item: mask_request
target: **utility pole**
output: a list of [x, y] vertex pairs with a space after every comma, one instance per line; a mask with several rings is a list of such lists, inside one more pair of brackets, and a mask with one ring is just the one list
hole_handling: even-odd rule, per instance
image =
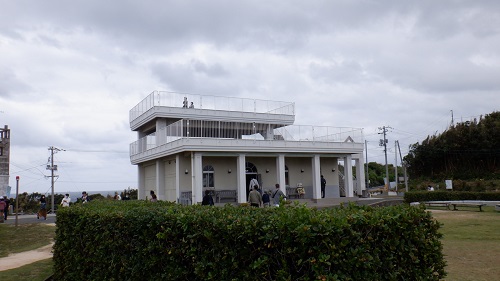
[[383, 126], [381, 129], [379, 126], [379, 130], [383, 130], [381, 131], [383, 132], [378, 134], [383, 134], [383, 139], [380, 140], [379, 144], [380, 146], [384, 146], [385, 161], [386, 173], [386, 184], [385, 189], [388, 190], [389, 190], [390, 184], [389, 179], [389, 175], [387, 159], [387, 144], [388, 140], [386, 138], [386, 134], [389, 128], [393, 129], [392, 128], [388, 126]]
[[398, 187], [398, 179], [397, 162], [397, 139], [395, 142], [395, 168], [394, 166], [395, 172], [395, 190], [397, 193]]
[[366, 188], [369, 188], [369, 181], [370, 183], [369, 179], [368, 166], [368, 161], [367, 144], [367, 140], [365, 140], [365, 149], [366, 161], [365, 159], [366, 167], [365, 177], [366, 179]]
[[407, 178], [406, 163], [403, 162], [400, 146], [399, 141], [397, 141], [396, 140], [399, 151], [399, 152], [401, 163], [403, 170], [404, 175], [405, 191], [408, 192], [408, 183]]
[[455, 126], [454, 125], [454, 121], [453, 110], [449, 110], [451, 111], [451, 127]]
[[51, 211], [54, 215], [55, 210], [54, 205], [55, 207], [54, 200], [54, 182], [55, 184], [54, 178], [59, 176], [54, 174], [57, 169], [57, 165], [54, 165], [54, 154], [58, 152], [59, 151], [65, 151], [64, 149], [60, 149], [53, 146], [52, 146], [47, 149], [51, 151], [50, 163], [52, 164], [48, 165], [47, 165], [46, 169], [51, 171]]

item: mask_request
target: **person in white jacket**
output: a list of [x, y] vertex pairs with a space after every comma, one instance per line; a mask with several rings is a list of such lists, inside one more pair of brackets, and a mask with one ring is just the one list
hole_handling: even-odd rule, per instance
[[62, 207], [69, 207], [70, 205], [71, 200], [69, 196], [69, 194], [65, 194], [65, 197], [62, 199], [61, 204]]

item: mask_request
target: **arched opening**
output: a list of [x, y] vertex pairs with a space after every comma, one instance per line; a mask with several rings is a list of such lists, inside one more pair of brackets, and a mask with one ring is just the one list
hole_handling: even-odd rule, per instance
[[214, 188], [214, 170], [213, 166], [209, 165], [205, 165], [203, 169], [203, 188]]
[[248, 200], [248, 195], [250, 191], [250, 186], [249, 188], [250, 182], [254, 178], [258, 180], [259, 186], [260, 188], [262, 183], [261, 179], [261, 175], [258, 172], [257, 168], [254, 164], [250, 162], [246, 162], [245, 164], [246, 180], [246, 192], [247, 198]]

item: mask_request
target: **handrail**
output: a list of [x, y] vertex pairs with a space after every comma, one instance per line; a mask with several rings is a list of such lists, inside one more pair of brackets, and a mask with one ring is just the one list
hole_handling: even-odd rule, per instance
[[244, 98], [220, 96], [191, 94], [163, 91], [154, 91], [130, 110], [129, 115], [130, 122], [136, 119], [153, 107], [157, 106], [174, 107], [189, 107], [193, 102], [193, 107], [203, 109], [227, 111], [232, 111], [256, 113], [278, 114], [287, 115], [294, 115], [295, 104], [293, 102], [277, 101]]
[[144, 137], [130, 144], [130, 155], [135, 155], [164, 144], [169, 143], [182, 138], [202, 138], [225, 139], [244, 139], [282, 141], [311, 142], [340, 142], [352, 141], [356, 143], [364, 143], [363, 129], [357, 128], [320, 126], [300, 125], [292, 125], [274, 129], [269, 133], [265, 124], [239, 123], [220, 121], [189, 120], [184, 119], [171, 124], [160, 130]]

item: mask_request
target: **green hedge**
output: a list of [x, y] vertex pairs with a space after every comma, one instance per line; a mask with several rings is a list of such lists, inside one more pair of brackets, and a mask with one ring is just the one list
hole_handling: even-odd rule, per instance
[[469, 200], [473, 200], [496, 201], [500, 201], [500, 192], [478, 192], [456, 191], [411, 191], [405, 193], [404, 198], [406, 203], [416, 202], [435, 201], [446, 201]]
[[296, 205], [285, 207], [260, 209], [248, 207], [237, 207], [181, 206], [163, 202], [152, 203], [140, 201], [101, 201], [61, 209], [57, 215], [56, 242], [54, 248], [54, 280], [441, 280], [445, 275], [439, 224], [423, 208], [404, 206], [378, 208], [350, 206], [325, 210], [318, 210]]

